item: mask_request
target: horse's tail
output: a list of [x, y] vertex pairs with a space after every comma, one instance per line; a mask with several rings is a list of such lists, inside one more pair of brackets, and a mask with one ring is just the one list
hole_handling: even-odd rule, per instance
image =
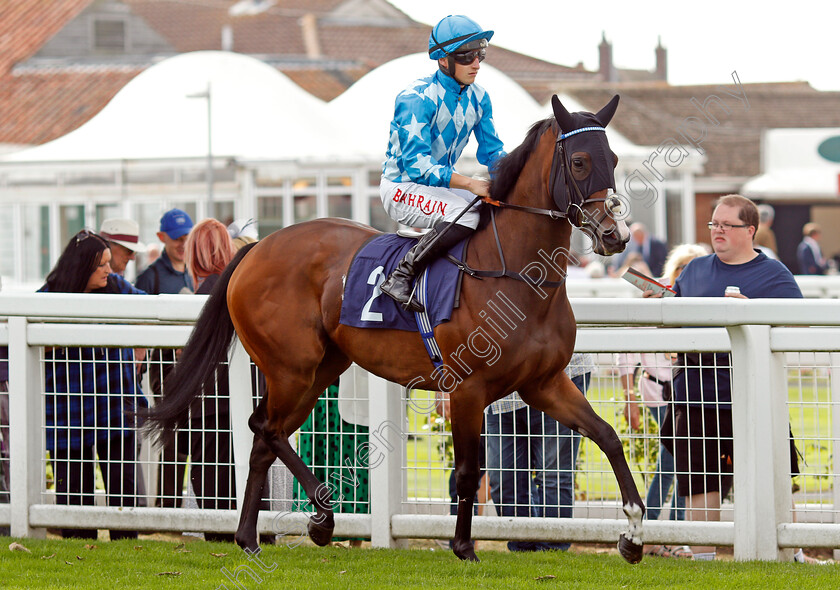
[[163, 384], [164, 394], [155, 406], [139, 414], [145, 421], [143, 429], [163, 437], [166, 431], [170, 432], [188, 426], [190, 405], [202, 395], [205, 389], [212, 390], [214, 386], [216, 371], [220, 363], [226, 360], [235, 331], [227, 303], [227, 291], [232, 274], [245, 256], [256, 243], [250, 243], [241, 248], [220, 276], [201, 312], [175, 367], [166, 377]]

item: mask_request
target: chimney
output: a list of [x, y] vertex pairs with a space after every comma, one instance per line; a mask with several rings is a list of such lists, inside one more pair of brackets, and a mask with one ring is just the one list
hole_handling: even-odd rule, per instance
[[617, 82], [617, 77], [616, 72], [612, 60], [612, 47], [605, 37], [605, 32], [602, 31], [602, 40], [599, 46], [599, 70], [601, 77], [604, 82]]
[[658, 44], [655, 50], [656, 60], [656, 72], [655, 70], [656, 79], [667, 82], [667, 50], [661, 45], [661, 35], [658, 39]]
[[317, 17], [312, 13], [308, 13], [303, 16], [300, 21], [301, 25], [303, 40], [307, 57], [311, 59], [316, 59], [322, 56], [318, 37], [317, 24]]
[[221, 51], [233, 51], [233, 44], [234, 40], [233, 35], [233, 30], [231, 24], [226, 24], [222, 26], [221, 33]]

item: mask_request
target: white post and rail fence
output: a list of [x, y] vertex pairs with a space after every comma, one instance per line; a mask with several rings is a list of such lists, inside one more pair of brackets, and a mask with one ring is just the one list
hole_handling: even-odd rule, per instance
[[[806, 403], [824, 405], [818, 439], [810, 442], [825, 448], [828, 456], [837, 457], [840, 443], [840, 325], [840, 301], [831, 299], [787, 300], [686, 299], [649, 300], [608, 298], [571, 300], [579, 326], [576, 351], [597, 353], [599, 360], [618, 352], [731, 352], [733, 377], [734, 500], [726, 506], [720, 522], [645, 521], [644, 536], [647, 543], [733, 546], [736, 559], [784, 560], [794, 547], [840, 547], [840, 468], [835, 461], [820, 469], [826, 491], [799, 498], [792, 494], [788, 439], [791, 375], [820, 376], [824, 396]], [[0, 293], [0, 345], [9, 345], [11, 502], [0, 505], [0, 526], [10, 526], [12, 536], [43, 536], [47, 528], [75, 527], [208, 532], [233, 532], [238, 522], [237, 511], [142, 507], [60, 506], [51, 501], [45, 477], [44, 347], [78, 346], [143, 348], [183, 346], [206, 298], [202, 296], [142, 296]], [[441, 509], [430, 509], [408, 494], [406, 484], [406, 436], [393, 426], [406, 424], [406, 398], [404, 389], [372, 375], [367, 380], [370, 428], [378, 459], [370, 469], [370, 514], [336, 514], [336, 536], [370, 538], [374, 547], [395, 547], [412, 538], [451, 538], [456, 518], [448, 514], [448, 498], [425, 499]], [[601, 511], [589, 510], [571, 519], [474, 517], [473, 535], [477, 539], [518, 540], [532, 539], [614, 543], [627, 525], [616, 498]], [[230, 359], [230, 397], [237, 499], [242, 502], [252, 436], [246, 423], [253, 406], [250, 360], [237, 342]], [[262, 511], [258, 527], [265, 533], [302, 530], [306, 514]]]

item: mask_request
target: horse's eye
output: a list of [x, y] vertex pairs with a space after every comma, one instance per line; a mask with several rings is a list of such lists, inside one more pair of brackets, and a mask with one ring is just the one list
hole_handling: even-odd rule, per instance
[[584, 163], [582, 158], [576, 158], [572, 160], [573, 167], [574, 166], [578, 168], [579, 168], [583, 167]]

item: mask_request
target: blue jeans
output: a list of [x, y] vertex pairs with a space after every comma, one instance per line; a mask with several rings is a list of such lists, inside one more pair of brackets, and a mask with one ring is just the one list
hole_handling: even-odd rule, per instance
[[[669, 520], [685, 520], [685, 497], [677, 494], [675, 475], [675, 462], [673, 457], [664, 445], [660, 445], [656, 469], [654, 476], [647, 493], [646, 502], [646, 520], [657, 520], [661, 512], [663, 500], [666, 499], [672, 483], [674, 484], [674, 491], [670, 505]], [[657, 407], [647, 407], [659, 427], [666, 417], [667, 405]]]
[[[491, 496], [500, 516], [570, 518], [573, 514], [574, 486], [574, 469], [580, 444], [581, 436], [540, 411], [527, 407], [510, 412], [486, 415], [487, 465]], [[568, 550], [570, 543], [509, 541], [508, 547], [510, 551]], [[584, 395], [590, 382], [589, 373], [571, 379]]]

